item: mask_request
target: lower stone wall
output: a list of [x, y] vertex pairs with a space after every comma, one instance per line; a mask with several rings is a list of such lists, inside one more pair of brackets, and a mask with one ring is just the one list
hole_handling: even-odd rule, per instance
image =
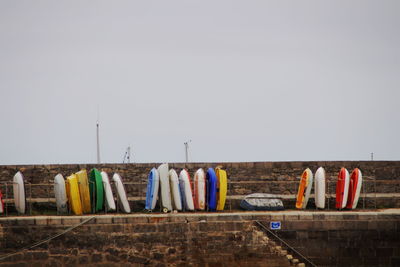
[[[282, 229], [274, 232], [275, 234], [318, 266], [400, 266], [400, 214], [381, 213], [371, 212], [347, 213], [322, 213], [316, 212], [313, 214], [296, 214], [273, 217], [273, 220], [282, 220]], [[268, 221], [264, 219], [264, 224], [268, 226]]]
[[[285, 256], [278, 254], [275, 248], [275, 244], [255, 228], [251, 221], [232, 221], [233, 217], [226, 217], [229, 221], [217, 219], [208, 221], [201, 217], [134, 217], [100, 216], [70, 232], [36, 248], [19, 253], [0, 262], [0, 266], [74, 266], [78, 265], [101, 266], [121, 266], [132, 265], [141, 266], [145, 265], [156, 266], [275, 266], [290, 266], [289, 262]], [[71, 217], [60, 218], [55, 217], [46, 219], [42, 218], [10, 221], [3, 221], [4, 236], [1, 243], [1, 254], [17, 250], [24, 246], [58, 233], [72, 224], [78, 223], [86, 217], [75, 219]]]
[[[294, 248], [318, 266], [400, 266], [400, 210], [395, 209], [370, 212], [287, 211], [273, 212], [202, 213], [152, 214], [118, 215], [97, 215], [89, 222], [45, 244], [0, 261], [0, 265], [71, 266], [80, 264], [121, 266], [127, 264], [161, 266], [186, 266], [190, 264], [197, 266], [290, 266], [285, 251], [276, 247], [281, 246], [297, 259], [303, 260], [290, 249]], [[37, 216], [35, 217], [16, 217], [0, 218], [0, 254], [17, 251], [22, 247], [34, 243], [82, 222], [92, 216]], [[287, 243], [288, 248], [266, 230], [263, 235], [262, 228], [257, 228], [255, 221], [259, 221], [268, 226], [270, 221], [281, 221], [282, 228], [273, 232]]]

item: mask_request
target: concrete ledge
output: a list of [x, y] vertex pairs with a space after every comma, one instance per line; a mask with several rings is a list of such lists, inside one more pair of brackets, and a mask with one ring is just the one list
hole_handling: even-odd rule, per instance
[[[206, 221], [249, 221], [253, 220], [268, 221], [306, 222], [307, 221], [323, 222], [336, 221], [352, 221], [356, 222], [365, 221], [387, 221], [389, 220], [400, 221], [400, 209], [381, 209], [383, 210], [367, 211], [299, 211], [295, 210], [281, 211], [273, 211], [267, 212], [263, 211], [243, 212], [190, 212], [170, 213], [166, 214], [160, 213], [143, 213], [121, 214], [101, 214], [97, 215], [93, 214], [80, 216], [26, 216], [0, 217], [0, 224], [25, 226], [26, 225], [64, 225], [68, 226], [78, 224], [92, 216], [96, 218], [89, 223], [104, 224], [144, 223], [179, 222]], [[367, 224], [356, 226], [359, 227], [368, 228]]]

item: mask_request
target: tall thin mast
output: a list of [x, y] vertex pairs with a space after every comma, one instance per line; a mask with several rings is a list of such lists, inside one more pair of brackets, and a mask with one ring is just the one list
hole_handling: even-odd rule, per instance
[[97, 163], [100, 164], [100, 148], [99, 133], [99, 123], [97, 120], [96, 127], [97, 145]]

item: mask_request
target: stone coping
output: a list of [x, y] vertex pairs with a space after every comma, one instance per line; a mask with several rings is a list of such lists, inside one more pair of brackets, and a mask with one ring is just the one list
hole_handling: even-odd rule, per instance
[[157, 213], [112, 214], [107, 214], [74, 216], [17, 216], [0, 218], [0, 224], [12, 226], [39, 225], [74, 225], [93, 217], [89, 224], [138, 223], [176, 222], [192, 222], [196, 221], [200, 222], [213, 221], [246, 221], [255, 220], [272, 221], [276, 220], [287, 221], [322, 220], [328, 221], [347, 220], [351, 221], [360, 220], [395, 220], [400, 221], [400, 209], [380, 209], [382, 210], [359, 211], [299, 211], [295, 210], [281, 211], [270, 211], [234, 212], [200, 212], [192, 213], [188, 212], [161, 214]]
[[[361, 201], [364, 197], [369, 198], [400, 198], [400, 193], [361, 193], [360, 198]], [[54, 197], [46, 198], [32, 198], [26, 197], [27, 202], [38, 203], [45, 203], [49, 202], [51, 203], [55, 203], [56, 201]], [[277, 197], [283, 199], [296, 199], [296, 194], [273, 194]], [[231, 196], [227, 196], [227, 200], [240, 200], [247, 196], [248, 195], [229, 195]], [[147, 198], [145, 197], [128, 197], [128, 201], [143, 201]], [[4, 203], [13, 203], [15, 199], [11, 198], [7, 198], [9, 199], [3, 199]], [[336, 194], [326, 194], [327, 199], [328, 198], [336, 198]], [[314, 194], [310, 194], [310, 199], [314, 199]]]

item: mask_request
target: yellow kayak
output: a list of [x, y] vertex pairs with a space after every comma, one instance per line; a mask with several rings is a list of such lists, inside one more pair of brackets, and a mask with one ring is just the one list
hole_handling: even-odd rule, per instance
[[224, 210], [226, 200], [227, 192], [227, 175], [226, 171], [221, 169], [222, 168], [217, 167], [216, 169], [217, 183], [217, 205], [216, 210]]
[[91, 211], [90, 195], [88, 182], [88, 178], [86, 170], [82, 170], [78, 172], [77, 171], [76, 175], [78, 179], [80, 196], [81, 200], [83, 213], [90, 213]]
[[70, 210], [76, 215], [81, 215], [82, 213], [82, 208], [79, 191], [78, 180], [77, 176], [74, 174], [70, 175], [72, 176], [67, 177], [66, 182], [66, 192], [69, 204]]

